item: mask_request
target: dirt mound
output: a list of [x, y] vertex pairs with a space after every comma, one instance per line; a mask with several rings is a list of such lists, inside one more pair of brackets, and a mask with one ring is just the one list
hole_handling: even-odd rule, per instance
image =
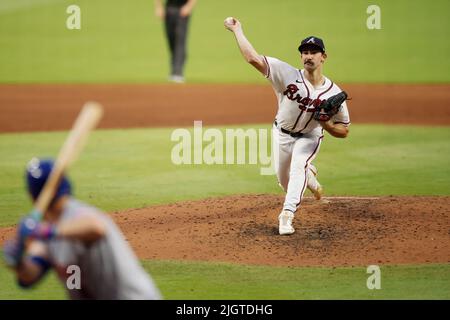
[[[295, 234], [288, 236], [278, 236], [277, 219], [283, 200], [283, 196], [269, 195], [239, 195], [228, 197], [185, 202], [168, 205], [129, 210], [111, 214], [140, 258], [149, 259], [163, 259], [217, 261], [248, 264], [284, 266], [348, 266], [376, 264], [403, 264], [450, 263], [450, 197], [330, 197], [321, 202], [305, 197], [301, 210], [294, 220]], [[0, 229], [0, 241], [13, 235], [13, 228]]]
[[301, 212], [294, 220], [295, 233], [290, 236], [278, 236], [277, 219], [283, 200], [283, 196], [267, 195], [240, 195], [225, 198], [186, 202], [164, 206], [159, 206], [116, 213], [114, 217], [141, 258], [204, 260], [252, 264], [294, 266], [330, 266], [379, 264], [444, 263], [450, 262], [450, 197], [398, 197], [366, 198], [348, 197], [324, 198], [330, 203], [318, 202], [310, 198], [305, 198]]
[[[143, 84], [14, 84], [0, 84], [0, 132], [69, 130], [82, 105], [89, 100], [97, 100], [105, 106], [105, 117], [100, 124], [100, 128], [118, 128], [164, 126], [192, 126], [194, 120], [202, 120], [205, 125], [218, 125], [254, 123], [272, 123], [276, 113], [276, 98], [270, 85], [206, 84], [188, 84], [184, 85], [162, 84], [147, 85]], [[446, 84], [343, 84], [342, 88], [350, 94], [352, 100], [348, 102], [352, 123], [378, 123], [401, 124], [450, 125], [450, 85]], [[424, 92], [433, 92], [425, 96]]]

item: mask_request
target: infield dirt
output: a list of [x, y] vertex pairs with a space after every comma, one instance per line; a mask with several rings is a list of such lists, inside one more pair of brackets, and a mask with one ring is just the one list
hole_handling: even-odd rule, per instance
[[[105, 116], [99, 128], [118, 128], [164, 126], [192, 126], [194, 120], [202, 120], [204, 126], [211, 125], [273, 123], [276, 111], [276, 100], [272, 88], [268, 85], [167, 84], [155, 85], [79, 85], [47, 84], [12, 85], [0, 85], [0, 132], [68, 130], [83, 104], [89, 100], [96, 100], [105, 106]], [[349, 93], [352, 100], [348, 102], [352, 123], [372, 123], [438, 125], [450, 125], [450, 85], [441, 84], [431, 85], [370, 84], [348, 84], [341, 87]]]

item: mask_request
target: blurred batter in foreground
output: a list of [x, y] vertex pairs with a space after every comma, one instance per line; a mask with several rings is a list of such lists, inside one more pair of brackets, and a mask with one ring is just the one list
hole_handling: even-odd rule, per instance
[[[66, 288], [71, 299], [105, 299], [109, 300], [148, 299], [161, 299], [160, 293], [149, 276], [143, 268], [119, 229], [109, 217], [98, 209], [73, 198], [71, 183], [63, 175], [49, 208], [44, 214], [42, 221], [37, 221], [33, 215], [26, 216], [19, 224], [16, 238], [5, 243], [4, 252], [6, 264], [16, 273], [19, 285], [24, 288], [28, 288], [39, 282], [50, 269], [54, 269], [63, 284]], [[48, 178], [53, 167], [53, 161], [33, 158], [28, 165], [26, 172], [26, 180], [28, 191], [32, 199], [36, 201]], [[68, 286], [75, 270], [79, 270], [79, 285]]]

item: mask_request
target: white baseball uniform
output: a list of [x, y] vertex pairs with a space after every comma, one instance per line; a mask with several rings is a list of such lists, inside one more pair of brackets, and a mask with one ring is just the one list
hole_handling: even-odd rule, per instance
[[[270, 80], [278, 100], [278, 110], [272, 132], [275, 171], [280, 185], [287, 192], [283, 209], [295, 213], [300, 205], [305, 189], [308, 185], [312, 187], [317, 183], [312, 172], [317, 173], [316, 169], [311, 163], [316, 157], [323, 139], [323, 129], [319, 123], [313, 119], [314, 109], [324, 100], [342, 91], [339, 87], [326, 77], [324, 83], [319, 87], [314, 88], [304, 75], [304, 70], [300, 70], [284, 62], [272, 57], [264, 57], [268, 67], [266, 77]], [[340, 123], [346, 126], [350, 125], [350, 119], [346, 103], [344, 102], [338, 113], [330, 119], [336, 124]]]

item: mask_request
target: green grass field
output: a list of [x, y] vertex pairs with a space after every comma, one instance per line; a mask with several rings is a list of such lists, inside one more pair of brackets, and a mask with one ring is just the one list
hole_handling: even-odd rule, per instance
[[[241, 19], [248, 37], [261, 54], [277, 57], [294, 65], [299, 64], [297, 48], [300, 41], [308, 35], [316, 35], [324, 39], [329, 55], [325, 70], [335, 81], [346, 82], [448, 82], [450, 78], [450, 60], [441, 58], [450, 56], [450, 44], [446, 39], [450, 37], [449, 1], [398, 0], [394, 1], [380, 0], [375, 3], [381, 8], [381, 30], [370, 30], [366, 28], [367, 7], [373, 3], [367, 0], [323, 1], [311, 3], [298, 0], [271, 1], [209, 0], [199, 2], [191, 21], [189, 45], [189, 57], [186, 73], [189, 82], [264, 82], [265, 78], [256, 76], [254, 71], [243, 62], [232, 35], [223, 28], [223, 21], [228, 15]], [[117, 0], [79, 0], [75, 2], [81, 9], [81, 30], [70, 30], [66, 29], [67, 7], [75, 1], [63, 0], [1, 0], [0, 8], [0, 82], [7, 83], [38, 82], [103, 82], [107, 83], [140, 82], [165, 82], [168, 74], [168, 53], [161, 22], [153, 15], [153, 0], [134, 0], [130, 3]]]
[[[381, 266], [381, 290], [369, 290], [366, 285], [369, 275], [364, 267], [327, 268], [297, 267], [293, 268], [237, 265], [221, 263], [164, 261], [143, 261], [144, 267], [152, 276], [166, 299], [177, 300], [200, 299], [205, 300], [218, 299], [225, 300], [246, 299], [250, 300], [267, 299], [273, 300], [324, 299], [450, 299], [450, 265], [394, 266]], [[0, 265], [0, 282], [2, 286], [0, 292], [0, 299], [65, 299], [65, 292], [54, 274], [50, 274], [34, 288], [27, 290], [22, 290], [16, 284], [11, 274]]]
[[[155, 129], [100, 130], [94, 132], [85, 151], [70, 173], [77, 196], [100, 207], [109, 212], [127, 208], [134, 208], [183, 200], [243, 193], [281, 193], [274, 176], [260, 176], [260, 165], [174, 165], [171, 161], [171, 150], [177, 143], [170, 140], [173, 128]], [[423, 127], [363, 125], [352, 125], [349, 137], [343, 140], [335, 139], [327, 135], [315, 163], [318, 167], [320, 180], [329, 195], [450, 195], [450, 171], [447, 165], [450, 161], [450, 127]], [[0, 227], [14, 224], [21, 215], [32, 206], [24, 190], [24, 169], [27, 162], [34, 156], [48, 157], [56, 154], [66, 136], [67, 132], [0, 134], [0, 149], [3, 155], [0, 161], [0, 171], [4, 177], [0, 189]], [[241, 128], [270, 128], [260, 124]]]

